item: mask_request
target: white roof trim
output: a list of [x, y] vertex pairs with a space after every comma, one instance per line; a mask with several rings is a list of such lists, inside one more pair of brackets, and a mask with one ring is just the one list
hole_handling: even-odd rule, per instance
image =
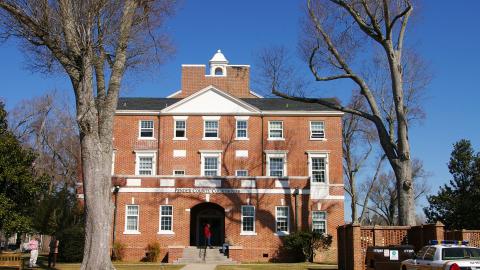
[[198, 91], [191, 95], [173, 104], [162, 110], [161, 109], [161, 113], [167, 113], [173, 109], [187, 102], [208, 91], [213, 91], [227, 99], [228, 99], [233, 102], [253, 113], [257, 113], [261, 111], [257, 108], [245, 102], [240, 99], [233, 96], [217, 88], [212, 85], [209, 85], [203, 89], [199, 91]]
[[183, 66], [188, 67], [206, 67], [206, 65], [204, 64], [183, 64], [180, 66], [185, 67]]
[[140, 110], [116, 110], [115, 113], [117, 115], [160, 115], [160, 111], [156, 111]]
[[259, 98], [264, 98], [264, 97], [257, 93], [251, 90], [249, 91], [250, 93], [251, 94]]
[[171, 98], [181, 93], [183, 91], [179, 90], [167, 96], [167, 98]]
[[[346, 113], [335, 111], [257, 111], [259, 112], [243, 113], [223, 113], [220, 115], [253, 115], [251, 116], [258, 115], [273, 115], [296, 116], [341, 116]], [[187, 115], [185, 116], [192, 115], [219, 115], [219, 113], [172, 113], [160, 111], [138, 110], [116, 110], [115, 113], [117, 115], [173, 115], [171, 114], [178, 115]]]
[[344, 112], [338, 111], [262, 111], [262, 115], [283, 115], [287, 116], [302, 115], [336, 115], [340, 116], [345, 114]]

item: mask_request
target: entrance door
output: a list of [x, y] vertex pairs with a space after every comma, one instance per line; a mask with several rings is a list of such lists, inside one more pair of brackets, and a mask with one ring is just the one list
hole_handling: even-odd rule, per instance
[[220, 246], [224, 243], [225, 227], [225, 213], [224, 209], [220, 206], [216, 204], [212, 203], [203, 203], [196, 206], [191, 209], [190, 224], [190, 245], [195, 246], [203, 246], [207, 243], [203, 233], [204, 228], [207, 223], [210, 224], [210, 229], [212, 233], [211, 242], [212, 246]]

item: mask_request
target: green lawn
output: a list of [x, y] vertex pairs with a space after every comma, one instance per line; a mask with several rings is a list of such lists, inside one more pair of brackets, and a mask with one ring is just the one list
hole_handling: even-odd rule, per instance
[[[144, 263], [140, 262], [136, 263], [134, 262], [130, 263], [124, 262], [115, 262], [114, 265], [118, 270], [178, 270], [185, 266], [183, 265], [178, 265], [155, 263]], [[46, 256], [40, 255], [38, 259], [37, 263], [39, 267], [35, 268], [30, 268], [33, 270], [47, 269], [54, 270], [76, 270], [80, 269], [80, 263], [57, 263], [55, 268], [48, 268], [48, 260]], [[24, 254], [25, 266], [29, 265], [28, 264], [29, 256]], [[0, 265], [0, 269], [16, 269], [14, 268], [2, 268]], [[30, 269], [27, 267], [23, 269]]]
[[271, 269], [280, 270], [300, 270], [319, 269], [323, 269], [327, 270], [333, 269], [337, 269], [336, 264], [335, 266], [329, 265], [320, 264], [304, 263], [264, 263], [260, 264], [249, 264], [231, 265], [227, 265], [217, 266], [216, 270], [273, 270]]
[[[171, 265], [155, 263], [133, 263], [129, 264], [125, 263], [114, 263], [116, 269], [121, 270], [134, 270], [132, 269], [139, 270], [176, 270], [180, 269], [185, 265]], [[77, 270], [80, 268], [80, 264], [57, 264], [55, 268], [57, 270]], [[42, 269], [49, 269], [47, 268], [39, 268]]]

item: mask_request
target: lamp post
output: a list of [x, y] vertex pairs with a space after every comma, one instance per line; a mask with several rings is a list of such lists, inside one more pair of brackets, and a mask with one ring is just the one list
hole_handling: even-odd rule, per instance
[[114, 257], [115, 256], [113, 247], [114, 247], [115, 240], [116, 236], [116, 225], [117, 207], [117, 202], [118, 194], [120, 187], [119, 185], [115, 185], [113, 190], [114, 196], [114, 212], [113, 223], [113, 227], [112, 246], [112, 257]]

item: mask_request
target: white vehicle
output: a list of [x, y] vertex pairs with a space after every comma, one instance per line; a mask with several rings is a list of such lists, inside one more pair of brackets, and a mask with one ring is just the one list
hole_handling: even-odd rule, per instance
[[413, 259], [404, 260], [401, 264], [401, 270], [480, 270], [480, 248], [468, 246], [468, 242], [464, 241], [451, 241], [447, 240], [440, 243], [437, 241], [430, 241], [430, 245], [425, 246], [417, 253]]

